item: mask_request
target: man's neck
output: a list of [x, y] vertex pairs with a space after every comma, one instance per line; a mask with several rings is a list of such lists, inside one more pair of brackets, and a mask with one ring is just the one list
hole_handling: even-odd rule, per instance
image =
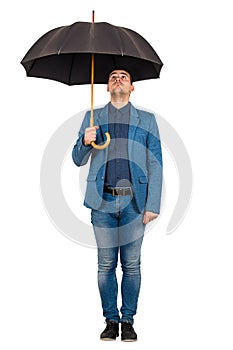
[[112, 100], [110, 101], [113, 106], [118, 109], [120, 109], [129, 103], [129, 100], [124, 101], [118, 100]]

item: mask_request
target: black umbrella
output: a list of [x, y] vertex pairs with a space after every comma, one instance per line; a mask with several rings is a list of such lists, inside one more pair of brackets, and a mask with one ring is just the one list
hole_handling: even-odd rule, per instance
[[[76, 22], [71, 25], [59, 27], [52, 30], [43, 35], [29, 50], [21, 62], [26, 71], [27, 76], [45, 78], [55, 80], [69, 85], [92, 84], [91, 113], [91, 119], [90, 124], [94, 126], [93, 113], [93, 84], [107, 84], [109, 73], [115, 69], [124, 69], [130, 73], [134, 81], [138, 81], [147, 79], [158, 78], [163, 64], [159, 57], [152, 47], [141, 35], [130, 29], [109, 24], [105, 22], [94, 23], [94, 12], [93, 10], [92, 22]], [[103, 148], [103, 145], [96, 148]], [[98, 146], [93, 143], [93, 147]]]

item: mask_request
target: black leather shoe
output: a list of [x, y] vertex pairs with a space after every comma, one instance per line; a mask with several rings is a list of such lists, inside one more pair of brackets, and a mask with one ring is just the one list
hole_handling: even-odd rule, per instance
[[135, 331], [134, 330], [133, 325], [129, 322], [122, 322], [121, 325], [121, 340], [126, 342], [130, 342], [137, 341], [137, 335]]
[[115, 340], [117, 339], [115, 338], [119, 336], [119, 325], [118, 323], [113, 321], [108, 320], [106, 321], [107, 325], [104, 331], [101, 333], [100, 338], [102, 340], [108, 341]]

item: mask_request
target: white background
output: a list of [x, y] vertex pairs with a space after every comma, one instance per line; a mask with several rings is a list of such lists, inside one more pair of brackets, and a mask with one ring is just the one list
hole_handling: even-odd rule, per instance
[[[192, 162], [194, 181], [192, 201], [184, 221], [172, 235], [166, 235], [166, 226], [170, 217], [178, 184], [175, 167], [165, 150], [164, 175], [168, 190], [165, 209], [158, 225], [145, 236], [142, 253], [142, 286], [135, 326], [139, 339], [133, 346], [138, 349], [150, 347], [161, 350], [216, 349], [232, 350], [233, 302], [232, 269], [233, 265], [232, 244], [232, 128], [230, 124], [233, 114], [232, 102], [233, 72], [232, 32], [233, 28], [230, 1], [185, 0], [131, 1], [66, 1], [42, 0], [38, 2], [24, 0], [3, 3], [1, 10], [1, 138], [1, 227], [0, 260], [1, 271], [0, 344], [1, 349], [76, 349], [82, 346], [96, 349], [119, 348], [129, 346], [120, 342], [106, 343], [99, 341], [99, 334], [105, 327], [96, 282], [96, 250], [73, 243], [56, 230], [45, 212], [40, 193], [40, 165], [44, 150], [51, 136], [63, 122], [78, 112], [90, 107], [90, 87], [68, 86], [44, 79], [27, 78], [20, 61], [33, 43], [43, 34], [53, 28], [79, 21], [91, 21], [91, 10], [96, 10], [96, 22], [103, 21], [133, 29], [146, 38], [156, 50], [164, 63], [159, 80], [136, 83], [131, 102], [155, 111], [164, 117], [176, 130], [184, 142]], [[109, 101], [105, 86], [98, 86], [95, 90], [95, 104], [100, 105]]]

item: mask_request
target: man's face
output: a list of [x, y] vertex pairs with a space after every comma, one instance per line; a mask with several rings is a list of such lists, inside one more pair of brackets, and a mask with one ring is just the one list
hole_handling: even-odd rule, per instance
[[107, 91], [109, 91], [111, 95], [112, 94], [127, 94], [129, 95], [134, 89], [133, 85], [131, 84], [131, 80], [130, 75], [127, 71], [123, 70], [115, 70], [110, 73], [107, 87]]

